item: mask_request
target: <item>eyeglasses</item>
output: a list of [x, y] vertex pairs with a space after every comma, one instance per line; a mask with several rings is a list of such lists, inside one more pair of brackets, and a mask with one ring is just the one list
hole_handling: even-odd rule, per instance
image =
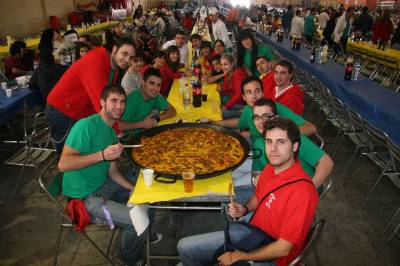
[[253, 115], [253, 119], [254, 121], [258, 121], [261, 120], [265, 122], [265, 121], [269, 121], [270, 120], [276, 116], [275, 114], [271, 115], [271, 114], [266, 113], [260, 116], [258, 115]]

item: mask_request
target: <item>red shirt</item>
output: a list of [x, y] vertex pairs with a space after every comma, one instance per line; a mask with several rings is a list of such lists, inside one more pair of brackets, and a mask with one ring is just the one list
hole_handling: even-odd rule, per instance
[[166, 63], [160, 68], [160, 72], [162, 79], [162, 84], [160, 92], [162, 95], [167, 96], [171, 88], [173, 80], [176, 79], [183, 77], [181, 76], [183, 75], [179, 72], [175, 72], [169, 67], [167, 63]]
[[21, 70], [25, 70], [25, 68], [20, 57], [14, 56], [8, 56], [4, 58], [4, 60], [5, 74], [9, 80], [11, 80], [15, 79], [15, 78], [20, 75], [17, 75], [13, 73], [12, 74], [12, 69], [15, 68], [17, 68]]
[[304, 107], [303, 99], [304, 97], [304, 93], [301, 89], [301, 86], [297, 84], [293, 83], [289, 87], [284, 89], [278, 96], [276, 93], [276, 87], [274, 87], [274, 89], [269, 92], [268, 98], [272, 99], [273, 101], [278, 102], [286, 106], [292, 110], [296, 114], [300, 115], [303, 113]]
[[239, 67], [238, 67], [236, 68], [235, 68], [230, 79], [225, 75], [223, 84], [222, 85], [223, 94], [230, 96], [230, 97], [229, 101], [225, 103], [225, 108], [230, 109], [236, 104], [244, 104], [243, 100], [241, 88], [241, 84], [243, 80], [247, 77], [247, 74], [243, 68]]
[[264, 97], [268, 99], [272, 99], [273, 95], [275, 94], [275, 90], [276, 84], [274, 78], [274, 71], [272, 70], [261, 76], [260, 77], [262, 81], [264, 96]]
[[[294, 244], [288, 256], [275, 259], [275, 263], [279, 266], [287, 265], [301, 252], [308, 233], [311, 227], [318, 201], [318, 194], [313, 184], [305, 181], [300, 181], [281, 188], [272, 193], [264, 200], [252, 219], [251, 224], [256, 226], [277, 240], [282, 239]], [[291, 181], [302, 179], [312, 180], [302, 168], [300, 162], [296, 161], [294, 165], [280, 173], [276, 175], [272, 166], [269, 164], [265, 167], [260, 177], [255, 194], [259, 202], [267, 193], [280, 186]]]
[[[72, 65], [64, 74], [49, 94], [47, 99], [47, 103], [72, 119], [77, 120], [99, 112], [101, 108], [100, 103], [100, 95], [105, 86], [109, 83], [109, 78], [111, 70], [110, 59], [110, 55], [104, 47], [99, 47], [92, 50], [85, 56]], [[115, 84], [118, 76], [116, 71], [112, 83]]]

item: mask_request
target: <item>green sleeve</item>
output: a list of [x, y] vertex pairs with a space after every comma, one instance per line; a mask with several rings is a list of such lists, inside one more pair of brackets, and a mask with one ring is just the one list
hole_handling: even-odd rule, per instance
[[243, 110], [239, 119], [238, 128], [238, 129], [242, 130], [250, 128], [249, 127], [249, 123], [251, 122], [252, 118], [252, 112], [251, 108], [247, 105], [243, 108]]
[[129, 121], [132, 122], [135, 115], [137, 113], [136, 108], [138, 106], [135, 102], [135, 93], [132, 93], [126, 97], [125, 111], [124, 112], [121, 118], [121, 120], [125, 121]]
[[75, 124], [71, 129], [66, 140], [65, 144], [74, 149], [78, 151], [82, 154], [86, 154], [86, 148], [88, 143], [90, 143], [90, 139], [88, 131], [88, 124], [86, 119], [76, 122]]
[[154, 108], [160, 111], [164, 111], [166, 108], [167, 110], [167, 108], [169, 104], [167, 100], [163, 97], [161, 95], [157, 95], [155, 100], [155, 104]]
[[264, 44], [258, 44], [257, 54], [259, 58], [259, 56], [264, 56], [270, 61], [272, 61], [274, 59], [271, 48], [267, 46]]
[[268, 162], [266, 155], [265, 148], [265, 143], [263, 138], [257, 138], [253, 143], [253, 156], [252, 170], [255, 171], [262, 171], [267, 164]]
[[278, 115], [281, 117], [287, 118], [291, 120], [298, 126], [300, 126], [306, 123], [306, 120], [300, 116], [296, 114], [287, 107], [281, 104], [276, 102], [277, 110]]
[[318, 162], [325, 153], [322, 149], [321, 149], [306, 136], [305, 135], [301, 135], [301, 141], [299, 153], [299, 160], [306, 162], [311, 167], [315, 168]]

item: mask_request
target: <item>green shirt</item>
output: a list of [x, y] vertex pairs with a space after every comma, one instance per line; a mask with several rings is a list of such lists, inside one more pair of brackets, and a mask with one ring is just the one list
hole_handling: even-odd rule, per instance
[[[126, 102], [125, 111], [121, 119], [125, 121], [132, 122], [138, 122], [143, 121], [146, 117], [150, 115], [151, 111], [154, 109], [158, 110], [159, 112], [163, 111], [168, 107], [168, 103], [159, 93], [156, 97], [146, 100], [143, 97], [141, 90], [136, 90], [126, 97]], [[130, 130], [129, 134], [132, 136], [138, 133], [141, 129]]]
[[[247, 50], [246, 48], [243, 57], [243, 62], [245, 67], [250, 70], [252, 70], [252, 73], [253, 76], [259, 77], [260, 73], [258, 71], [256, 66], [253, 71], [251, 67], [257, 63], [252, 61], [252, 54], [251, 50]], [[262, 44], [257, 44], [257, 57], [264, 56], [270, 61], [272, 61], [274, 58], [272, 54], [271, 48], [261, 43]]]
[[307, 15], [304, 22], [304, 35], [309, 36], [313, 36], [314, 34], [314, 16], [312, 15]]
[[[298, 159], [300, 160], [302, 167], [307, 173], [311, 177], [313, 177], [315, 168], [318, 162], [325, 153], [325, 152], [312, 142], [307, 136], [301, 135], [301, 141], [298, 155]], [[264, 138], [258, 138], [253, 144], [253, 149], [255, 150], [253, 153], [255, 157], [253, 160], [253, 166], [252, 164], [253, 171], [262, 171], [268, 162], [268, 160], [265, 151], [265, 143]]]
[[[241, 131], [242, 130], [248, 129], [252, 138], [253, 142], [258, 138], [262, 138], [261, 132], [260, 134], [255, 126], [253, 119], [253, 111], [251, 107], [247, 105], [243, 108], [239, 121], [238, 127]], [[276, 102], [277, 110], [277, 114], [281, 117], [287, 118], [292, 120], [298, 126], [300, 126], [306, 123], [306, 120], [305, 120], [300, 116], [294, 113], [287, 107], [281, 104]]]
[[[89, 117], [78, 120], [72, 128], [66, 140], [65, 144], [77, 151], [82, 155], [86, 155], [98, 152], [107, 147], [118, 142], [118, 139], [113, 128], [112, 128], [106, 124], [99, 114], [96, 114]], [[64, 174], [62, 185], [62, 193], [68, 197], [81, 199], [96, 191], [108, 178], [108, 171], [111, 163], [105, 160], [77, 170], [67, 171]]]

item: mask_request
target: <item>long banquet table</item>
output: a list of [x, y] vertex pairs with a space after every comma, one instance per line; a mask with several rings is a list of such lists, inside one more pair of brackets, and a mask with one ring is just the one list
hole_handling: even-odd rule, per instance
[[321, 64], [313, 63], [312, 65], [309, 61], [311, 51], [302, 47], [302, 50], [291, 50], [290, 41], [285, 38], [283, 42], [276, 42], [275, 36], [269, 37], [257, 31], [258, 37], [296, 65], [317, 78], [338, 98], [359, 114], [371, 124], [387, 133], [396, 144], [400, 146], [400, 94], [378, 84], [374, 81], [362, 77], [357, 81], [344, 81], [344, 67], [334, 62], [329, 62]]

